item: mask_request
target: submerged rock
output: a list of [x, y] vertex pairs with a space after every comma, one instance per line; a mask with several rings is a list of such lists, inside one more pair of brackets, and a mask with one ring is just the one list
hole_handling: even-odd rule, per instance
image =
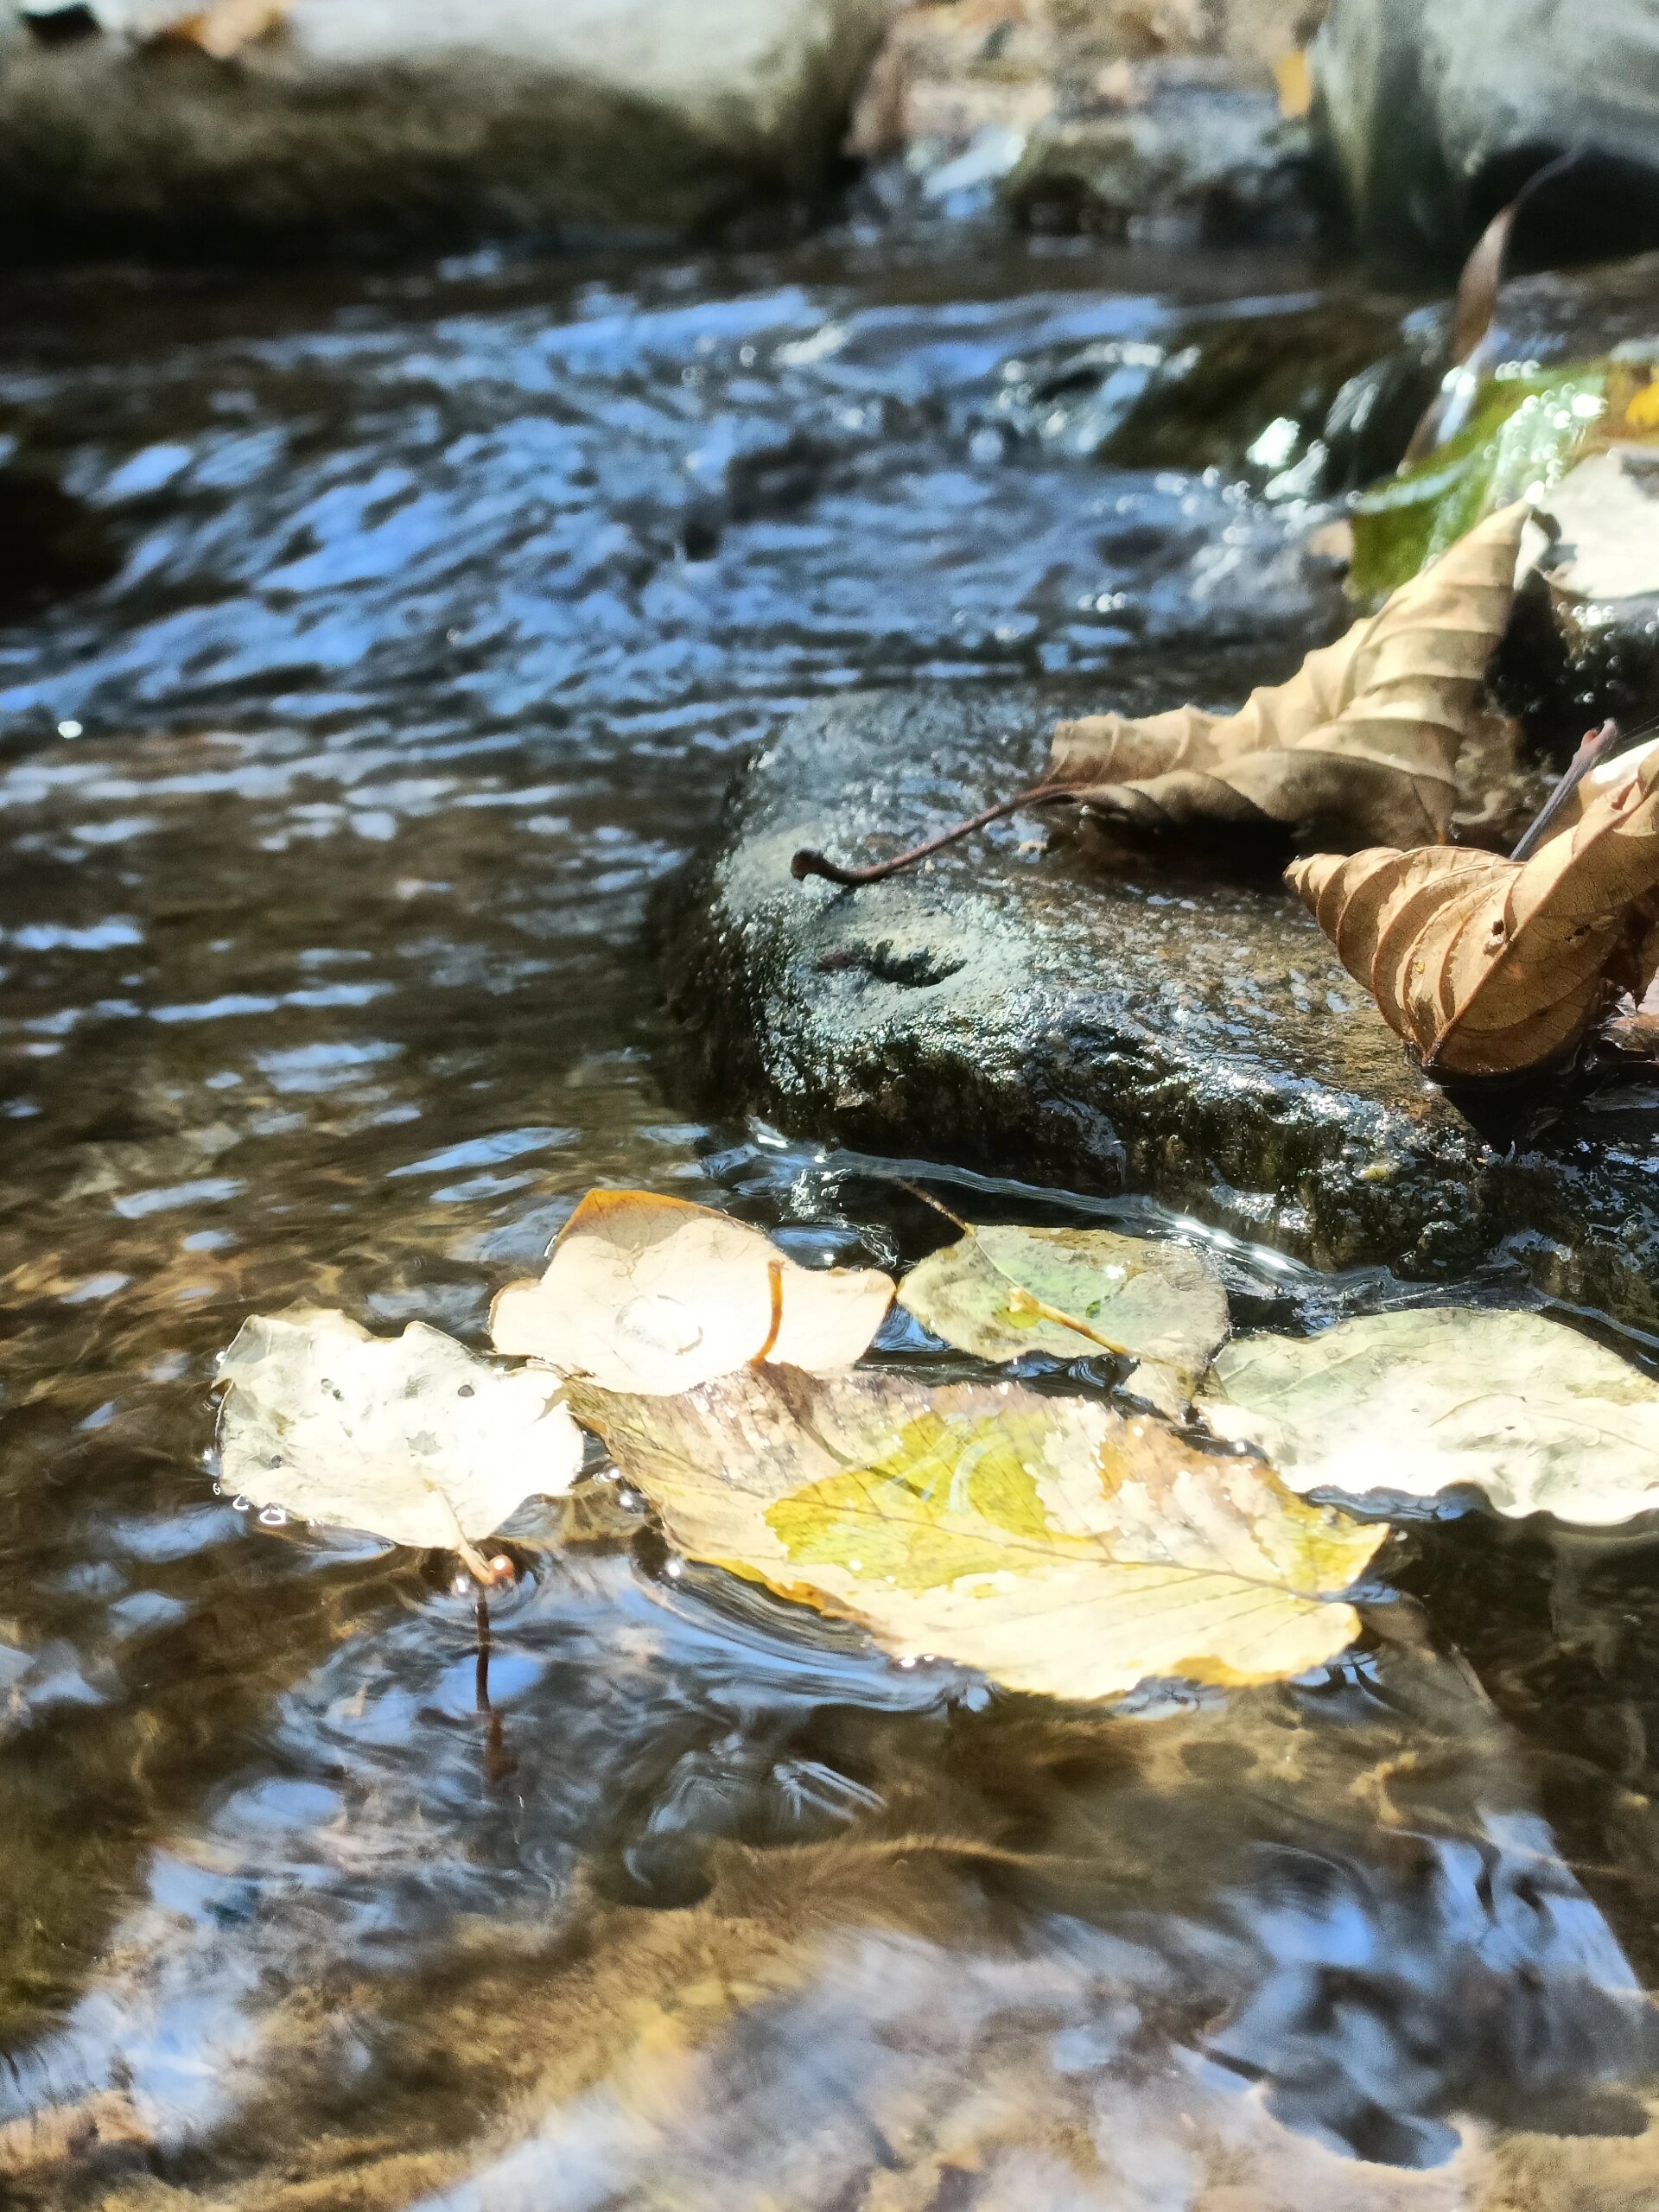
[[1518, 1095], [1463, 1107], [1414, 1072], [1378, 1014], [1271, 868], [1252, 876], [1122, 849], [1101, 868], [1075, 850], [1052, 849], [1027, 817], [888, 882], [853, 892], [791, 878], [791, 855], [806, 843], [849, 860], [877, 857], [1031, 781], [1041, 766], [1057, 702], [1028, 690], [867, 694], [814, 706], [789, 724], [743, 774], [719, 850], [698, 874], [681, 955], [681, 989], [704, 1081], [727, 1103], [755, 1105], [790, 1128], [1094, 1192], [1147, 1191], [1244, 1236], [1333, 1268], [1381, 1262], [1411, 1276], [1448, 1277], [1503, 1260], [1554, 1291], [1649, 1327], [1659, 1325], [1659, 1081], [1626, 1077], [1587, 1096]]
[[1313, 48], [1318, 121], [1365, 244], [1450, 259], [1460, 256], [1527, 177], [1569, 149], [1581, 156], [1528, 214], [1528, 232], [1547, 231], [1569, 253], [1592, 238], [1607, 251], [1659, 236], [1659, 16], [1648, 0], [1597, 0], [1595, 6], [1567, 9], [1541, 0], [1336, 0]]
[[1312, 237], [1318, 225], [1306, 178], [1312, 141], [1302, 124], [1284, 118], [1276, 92], [1241, 80], [1230, 62], [1197, 58], [1127, 67], [1123, 92], [1116, 99], [1096, 99], [1081, 113], [1050, 117], [1038, 124], [1002, 189], [1006, 202], [1024, 221], [1042, 229], [1077, 229], [1161, 240], [1229, 241]]
[[856, 109], [849, 149], [863, 158], [890, 162], [886, 198], [901, 204], [906, 181], [925, 206], [951, 213], [978, 212], [998, 195], [1019, 219], [1041, 227], [1208, 238], [1306, 235], [1313, 219], [1306, 188], [1307, 133], [1283, 118], [1274, 68], [1294, 62], [1323, 10], [1323, 0], [1210, 0], [1210, 4], [1150, 4], [1150, 0], [958, 0], [899, 12]]
[[48, 469], [27, 459], [13, 458], [0, 465], [0, 620], [14, 620], [35, 611], [42, 603], [107, 582], [120, 568], [119, 554], [103, 516], [65, 490]]
[[28, 35], [0, 0], [0, 190], [8, 210], [5, 250], [14, 256], [68, 248], [175, 252], [381, 248], [437, 238], [488, 233], [685, 235], [759, 203], [808, 200], [823, 188], [855, 92], [887, 19], [887, 0], [292, 0], [279, 33], [251, 41], [222, 60], [183, 41], [156, 45], [152, 35], [168, 9], [99, 6], [75, 11], [79, 37]]

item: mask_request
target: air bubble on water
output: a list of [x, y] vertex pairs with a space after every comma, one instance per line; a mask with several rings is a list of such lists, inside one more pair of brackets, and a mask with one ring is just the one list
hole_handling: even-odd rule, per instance
[[463, 1383], [459, 1388], [457, 1393], [458, 1397], [464, 1399], [472, 1399], [475, 1395], [475, 1388], [470, 1383]]
[[664, 1571], [667, 1576], [672, 1579], [679, 1579], [684, 1573], [683, 1562], [677, 1559], [671, 1559], [666, 1564]]
[[278, 1505], [272, 1504], [265, 1506], [260, 1512], [258, 1517], [261, 1524], [272, 1528], [286, 1526], [289, 1517], [287, 1511]]
[[643, 1493], [632, 1486], [625, 1484], [619, 1486], [617, 1492], [618, 1502], [626, 1510], [635, 1512], [644, 1510], [647, 1502]]
[[238, 1512], [246, 1512], [252, 1510], [252, 1503], [247, 1497], [238, 1494], [232, 1501], [233, 1510]]

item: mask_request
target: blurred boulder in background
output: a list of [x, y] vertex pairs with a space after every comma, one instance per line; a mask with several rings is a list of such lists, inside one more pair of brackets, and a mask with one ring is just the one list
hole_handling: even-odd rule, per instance
[[1344, 182], [1362, 243], [1451, 262], [1460, 256], [1524, 180], [1560, 154], [1577, 149], [1580, 157], [1528, 212], [1526, 244], [1536, 261], [1618, 252], [1659, 241], [1659, 7], [1651, 0], [1336, 0], [1313, 52], [1316, 124]]
[[821, 195], [837, 161], [849, 112], [891, 15], [891, 0], [231, 0], [192, 9], [163, 0], [0, 1], [0, 191], [8, 209], [4, 248], [14, 258], [73, 251], [193, 253], [378, 251], [442, 238], [529, 233], [563, 241], [595, 237], [675, 238], [705, 233], [759, 208], [786, 219]]
[[1323, 0], [935, 0], [899, 16], [856, 109], [849, 150], [886, 168], [887, 195], [944, 213], [977, 213], [998, 199], [1030, 226], [1174, 239], [1302, 235], [1314, 219], [1306, 191], [1306, 47], [1323, 14]]

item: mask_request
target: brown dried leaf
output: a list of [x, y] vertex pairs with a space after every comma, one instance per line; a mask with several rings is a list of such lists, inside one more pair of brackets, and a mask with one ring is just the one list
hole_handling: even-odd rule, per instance
[[1140, 721], [1109, 715], [1059, 723], [1054, 734], [1050, 776], [1084, 807], [1155, 831], [1200, 821], [1251, 829], [1281, 823], [1344, 851], [1366, 842], [1408, 846], [1443, 842], [1452, 817], [1459, 751], [1483, 715], [1485, 666], [1509, 618], [1520, 540], [1529, 508], [1520, 501], [1480, 524], [1334, 645], [1311, 653], [1288, 683], [1256, 690], [1236, 715], [1222, 717], [1190, 706]]
[[669, 1394], [690, 1389], [753, 1360], [779, 1361], [818, 1374], [852, 1365], [866, 1351], [892, 1303], [894, 1282], [876, 1269], [806, 1269], [790, 1259], [759, 1230], [709, 1209], [645, 1192], [597, 1190], [589, 1192], [558, 1237], [543, 1277], [510, 1285], [497, 1295], [491, 1313], [492, 1340], [498, 1353], [535, 1359], [563, 1374], [588, 1376], [607, 1389]]
[[1526, 861], [1459, 849], [1374, 849], [1346, 857], [1320, 855], [1294, 864], [1287, 876], [1333, 942], [1350, 972], [1372, 992], [1385, 1019], [1433, 1074], [1462, 1078], [1522, 1075], [1567, 1058], [1620, 988], [1643, 988], [1659, 957], [1648, 904], [1659, 885], [1659, 740], [1587, 775], [1556, 832]]
[[247, 46], [276, 35], [285, 27], [291, 0], [211, 0], [207, 6], [181, 10], [150, 33], [150, 44], [194, 46], [216, 60], [230, 60]]

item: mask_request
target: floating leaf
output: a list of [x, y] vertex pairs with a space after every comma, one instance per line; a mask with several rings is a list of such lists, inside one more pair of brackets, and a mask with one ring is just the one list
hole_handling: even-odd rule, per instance
[[1154, 831], [1203, 822], [1248, 830], [1281, 824], [1344, 850], [1360, 842], [1421, 844], [1443, 842], [1452, 814], [1458, 753], [1484, 713], [1484, 671], [1509, 618], [1525, 506], [1518, 503], [1480, 525], [1334, 645], [1312, 652], [1288, 683], [1256, 690], [1236, 715], [1222, 717], [1190, 706], [1139, 721], [1111, 714], [1059, 723], [1055, 733], [1049, 778], [1089, 810]]
[[289, 1315], [249, 1319], [219, 1362], [219, 1380], [228, 1387], [219, 1414], [223, 1484], [260, 1505], [279, 1506], [304, 1519], [366, 1530], [401, 1545], [454, 1549], [491, 1535], [526, 1497], [563, 1492], [581, 1471], [581, 1435], [546, 1376], [496, 1368], [437, 1330], [415, 1321], [396, 1339], [376, 1338], [341, 1313], [301, 1310]]
[[1655, 386], [1647, 364], [1601, 360], [1519, 374], [1506, 371], [1478, 385], [1471, 420], [1457, 435], [1361, 495], [1355, 504], [1350, 588], [1363, 600], [1400, 588], [1486, 518], [1522, 496], [1537, 503], [1585, 455], [1616, 442], [1651, 442], [1659, 437]]
[[933, 1333], [976, 1357], [1000, 1363], [1036, 1352], [1070, 1361], [1104, 1349], [1128, 1355], [1139, 1362], [1130, 1386], [1164, 1410], [1179, 1414], [1228, 1327], [1226, 1293], [1203, 1255], [1188, 1246], [1127, 1236], [1106, 1230], [1050, 1230], [996, 1225], [974, 1228], [961, 1241], [929, 1256], [903, 1279], [899, 1300]]
[[1524, 1312], [1427, 1308], [1353, 1319], [1306, 1339], [1266, 1336], [1233, 1342], [1217, 1359], [1201, 1410], [1217, 1432], [1263, 1448], [1295, 1490], [1330, 1489], [1354, 1496], [1380, 1491], [1428, 1497], [1459, 1484], [1478, 1487], [1508, 1516], [1547, 1510], [1566, 1522], [1609, 1527], [1659, 1506], [1659, 1385], [1612, 1351], [1563, 1323]]
[[772, 1359], [821, 1374], [850, 1365], [863, 1353], [893, 1301], [893, 1282], [877, 1270], [804, 1269], [786, 1256], [760, 1231], [711, 1210], [642, 1192], [591, 1191], [561, 1233], [543, 1279], [511, 1285], [496, 1298], [491, 1318], [493, 1341], [503, 1354], [533, 1357], [566, 1374], [585, 1374], [606, 1389], [663, 1394], [683, 1390], [757, 1359]]
[[1052, 1397], [1012, 1383], [928, 1389], [906, 1377], [870, 1371], [821, 1381], [779, 1367], [746, 1370], [673, 1399], [614, 1395], [577, 1383], [571, 1403], [660, 1513], [669, 1541], [690, 1555], [763, 1582], [781, 1594], [861, 1622], [898, 1656], [945, 1655], [1014, 1688], [1083, 1699], [1116, 1695], [1153, 1676], [1243, 1683], [1294, 1675], [1332, 1657], [1357, 1633], [1357, 1615], [1338, 1599], [1371, 1560], [1383, 1534], [1293, 1498], [1259, 1461], [1197, 1451], [1156, 1419], [1128, 1420], [1097, 1402]]
[[1345, 967], [1374, 995], [1385, 1020], [1418, 1053], [1426, 1070], [1445, 1077], [1467, 1078], [1523, 1075], [1567, 1058], [1623, 988], [1640, 997], [1659, 956], [1646, 903], [1659, 886], [1659, 740], [1586, 774], [1555, 832], [1524, 861], [1465, 849], [1370, 850], [1345, 858], [1322, 855], [1293, 864], [1287, 876], [1334, 943]]

